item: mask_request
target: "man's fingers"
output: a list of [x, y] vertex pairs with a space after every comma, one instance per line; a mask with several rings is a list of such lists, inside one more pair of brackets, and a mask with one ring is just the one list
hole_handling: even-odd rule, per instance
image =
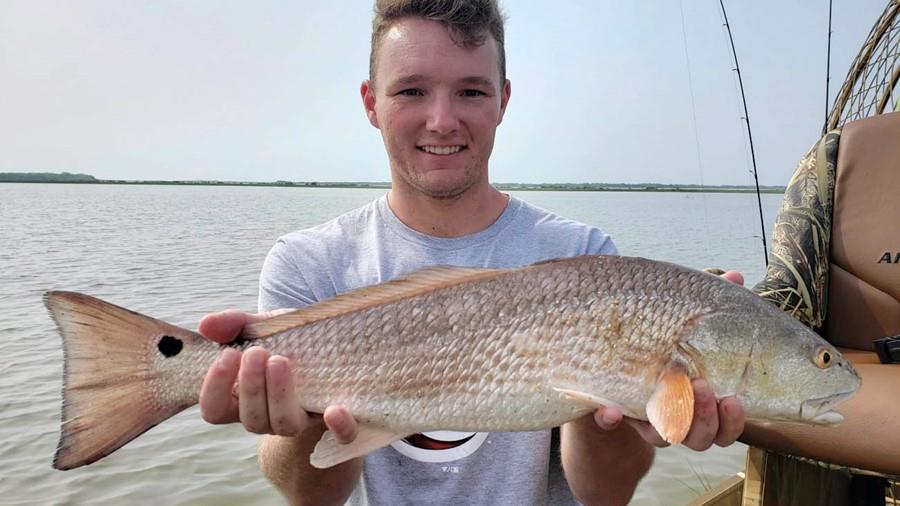
[[605, 430], [612, 430], [617, 428], [621, 423], [623, 419], [623, 415], [617, 408], [611, 407], [600, 407], [594, 411], [594, 420], [599, 427]]
[[201, 318], [198, 327], [198, 332], [208, 339], [221, 343], [230, 343], [240, 334], [244, 326], [251, 323], [255, 323], [278, 315], [293, 311], [295, 309], [284, 308], [256, 314], [243, 312], [238, 310], [231, 309], [216, 313], [208, 314]]
[[347, 444], [355, 440], [358, 432], [358, 427], [357, 423], [345, 406], [329, 406], [323, 414], [324, 421], [329, 430], [334, 434], [336, 440], [342, 444]]
[[240, 333], [242, 329], [249, 321], [250, 314], [231, 309], [224, 311], [205, 315], [200, 321], [198, 327], [198, 332], [208, 339], [221, 343], [228, 343], [234, 340]]
[[712, 445], [719, 429], [718, 408], [715, 397], [707, 381], [703, 379], [694, 379], [692, 383], [694, 391], [694, 415], [690, 430], [683, 444], [692, 449], [699, 451], [704, 451]]
[[740, 272], [736, 271], [727, 271], [720, 275], [725, 279], [739, 285], [744, 286], [744, 277]]
[[[293, 373], [286, 358], [278, 356], [270, 357], [267, 351], [258, 347], [251, 347], [242, 354], [235, 350], [226, 348], [207, 374], [201, 389], [200, 403], [203, 419], [210, 423], [219, 424], [239, 422], [250, 432], [261, 434], [275, 434], [285, 436], [297, 436], [312, 423], [308, 415], [300, 406], [295, 393]], [[352, 428], [355, 432], [355, 422], [351, 419]]]
[[278, 356], [273, 356], [268, 359], [266, 370], [266, 392], [268, 399], [268, 418], [272, 434], [284, 436], [297, 436], [304, 430], [309, 423], [306, 413], [300, 406], [295, 394], [294, 379], [288, 360], [284, 357]]
[[719, 420], [719, 430], [714, 442], [719, 446], [728, 446], [734, 443], [744, 430], [744, 421], [745, 415], [742, 405], [738, 399], [734, 397], [727, 397], [722, 399], [718, 406]]
[[200, 405], [202, 418], [209, 423], [216, 424], [232, 423], [238, 421], [238, 404], [232, 393], [234, 384], [240, 367], [241, 353], [232, 349], [225, 349], [215, 363], [211, 366], [204, 379], [200, 395]]
[[271, 429], [268, 416], [266, 378], [266, 367], [269, 353], [262, 348], [252, 347], [244, 351], [241, 363], [238, 385], [239, 411], [240, 421], [248, 431], [260, 434], [270, 433]]
[[[704, 451], [714, 443], [720, 446], [727, 446], [735, 442], [744, 430], [744, 410], [739, 400], [734, 397], [728, 397], [717, 403], [714, 393], [705, 379], [694, 379], [692, 383], [694, 394], [694, 413], [691, 428], [682, 444], [697, 451]], [[649, 422], [622, 416], [618, 409], [610, 407], [601, 407], [594, 411], [593, 416], [598, 426], [606, 430], [613, 430], [623, 422], [633, 428], [647, 442], [659, 448], [670, 446]]]

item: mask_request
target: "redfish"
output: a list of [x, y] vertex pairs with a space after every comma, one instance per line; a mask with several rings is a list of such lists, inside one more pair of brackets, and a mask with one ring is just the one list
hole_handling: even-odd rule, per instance
[[[604, 406], [615, 406], [628, 416], [649, 421], [668, 442], [679, 443], [685, 438], [694, 416], [691, 378], [705, 378], [718, 398], [737, 395], [749, 420], [775, 420], [832, 425], [842, 417], [830, 408], [859, 390], [860, 378], [850, 363], [832, 346], [809, 329], [748, 290], [713, 275], [668, 263], [628, 257], [583, 256], [510, 269], [431, 267], [399, 279], [350, 292], [246, 327], [239, 342], [229, 345], [241, 349], [257, 344], [292, 361], [301, 407], [316, 414], [333, 404], [345, 405], [361, 425], [357, 439], [349, 445], [338, 444], [327, 431], [309, 459], [320, 469], [366, 454], [412, 434], [438, 430], [477, 431], [531, 431], [557, 426]], [[204, 339], [201, 335], [82, 294], [58, 291], [46, 293], [45, 301], [63, 337], [65, 361], [61, 436], [53, 466], [69, 470], [103, 458], [160, 422], [197, 403], [203, 377], [224, 346]]]

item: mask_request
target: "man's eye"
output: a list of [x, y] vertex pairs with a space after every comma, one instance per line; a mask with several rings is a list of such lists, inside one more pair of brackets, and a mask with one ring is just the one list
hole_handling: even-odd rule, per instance
[[479, 90], [473, 89], [467, 89], [462, 92], [462, 95], [466, 97], [475, 97], [487, 95], [485, 93]]
[[418, 89], [406, 89], [399, 92], [398, 95], [407, 96], [423, 96], [422, 90]]

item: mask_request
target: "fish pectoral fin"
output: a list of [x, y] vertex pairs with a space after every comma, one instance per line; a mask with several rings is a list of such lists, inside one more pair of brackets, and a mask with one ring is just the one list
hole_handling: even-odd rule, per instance
[[655, 390], [647, 404], [647, 413], [648, 419], [651, 424], [666, 442], [674, 444], [681, 443], [687, 435], [691, 426], [694, 412], [694, 398], [691, 380], [684, 368], [679, 365], [669, 365], [660, 376]]
[[594, 409], [602, 407], [614, 407], [619, 408], [619, 406], [615, 403], [606, 399], [587, 393], [579, 391], [568, 389], [553, 387], [553, 389], [563, 395], [567, 399], [590, 408]]
[[361, 424], [358, 427], [358, 434], [352, 443], [344, 444], [338, 442], [331, 431], [326, 431], [322, 436], [310, 457], [310, 464], [314, 467], [321, 469], [328, 468], [336, 465], [368, 454], [403, 438], [410, 434], [404, 433], [398, 433], [389, 429], [373, 425]]

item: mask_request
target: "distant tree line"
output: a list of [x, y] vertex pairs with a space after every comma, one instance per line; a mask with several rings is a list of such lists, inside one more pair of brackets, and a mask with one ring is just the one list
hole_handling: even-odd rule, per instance
[[19, 172], [0, 172], [0, 182], [95, 182], [99, 182], [95, 177], [87, 174], [73, 173], [66, 172], [58, 173]]
[[[5, 173], [0, 172], [0, 182], [76, 183], [159, 185], [269, 186], [328, 188], [376, 188], [383, 189], [390, 188], [390, 182], [336, 182], [298, 181], [279, 180], [272, 182], [221, 181], [211, 180], [102, 180], [86, 174], [64, 172], [60, 173], [9, 172]], [[755, 188], [747, 185], [699, 185], [695, 184], [625, 183], [495, 183], [494, 186], [501, 190], [522, 191], [632, 191], [659, 192], [715, 192], [744, 193], [755, 192]], [[784, 193], [784, 186], [760, 185], [761, 193]]]

